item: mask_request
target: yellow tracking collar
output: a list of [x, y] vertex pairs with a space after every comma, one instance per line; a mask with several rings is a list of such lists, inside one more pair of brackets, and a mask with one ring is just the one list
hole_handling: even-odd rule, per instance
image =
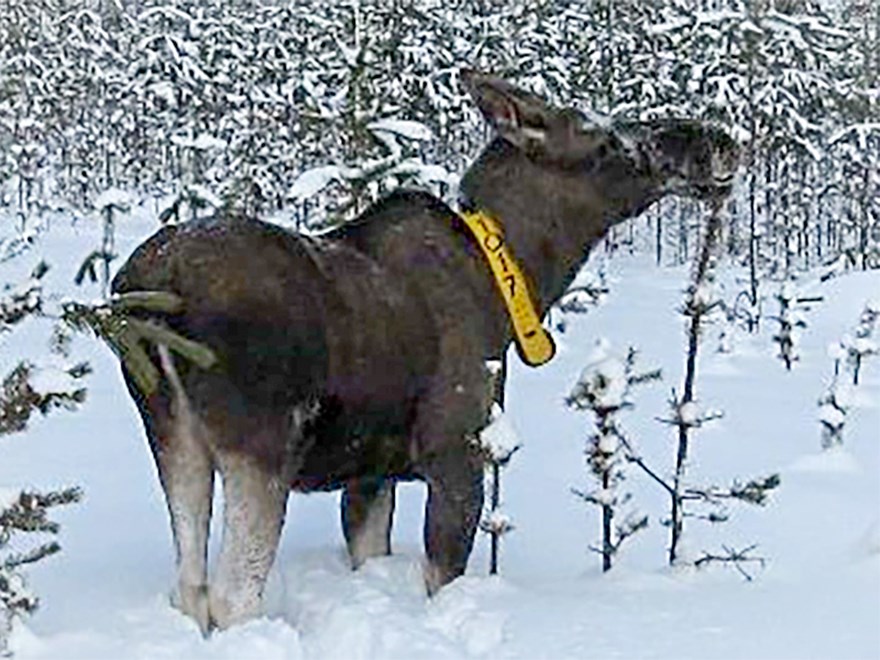
[[489, 264], [496, 283], [500, 291], [513, 327], [518, 351], [522, 360], [527, 364], [534, 367], [541, 366], [550, 360], [555, 354], [555, 345], [551, 336], [543, 326], [540, 317], [528, 288], [525, 275], [505, 242], [503, 229], [499, 222], [487, 214], [479, 211], [471, 212], [461, 212], [461, 217], [476, 239]]

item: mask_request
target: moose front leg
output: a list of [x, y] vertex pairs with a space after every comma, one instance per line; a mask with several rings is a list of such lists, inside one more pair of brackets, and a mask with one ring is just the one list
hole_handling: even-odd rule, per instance
[[372, 476], [351, 479], [347, 484], [341, 498], [341, 521], [353, 569], [359, 568], [366, 559], [391, 554], [390, 538], [395, 499], [395, 485], [391, 479], [381, 476]]
[[453, 453], [433, 463], [427, 474], [428, 494], [425, 519], [424, 538], [427, 560], [425, 568], [425, 581], [429, 595], [433, 595], [443, 586], [464, 573], [473, 545], [476, 529], [482, 512], [484, 475], [482, 459], [476, 450], [469, 448]]

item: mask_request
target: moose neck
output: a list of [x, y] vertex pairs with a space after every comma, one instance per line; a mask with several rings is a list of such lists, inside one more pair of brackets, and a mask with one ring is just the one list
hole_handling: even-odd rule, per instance
[[662, 196], [663, 186], [647, 174], [645, 170], [622, 154], [606, 154], [598, 164], [591, 184], [585, 186], [583, 173], [568, 171], [557, 165], [536, 162], [501, 138], [496, 138], [483, 152], [462, 179], [461, 190], [465, 205], [491, 213], [504, 227], [506, 240], [532, 280], [542, 316], [565, 291], [587, 258], [592, 247], [614, 225], [636, 215]]

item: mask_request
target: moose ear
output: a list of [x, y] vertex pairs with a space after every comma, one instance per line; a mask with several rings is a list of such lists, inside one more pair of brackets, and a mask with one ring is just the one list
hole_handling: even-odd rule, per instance
[[522, 148], [543, 144], [547, 138], [547, 132], [558, 112], [539, 97], [518, 88], [500, 79], [468, 69], [461, 71], [461, 79], [465, 87], [473, 97], [484, 116], [500, 135], [513, 144]]

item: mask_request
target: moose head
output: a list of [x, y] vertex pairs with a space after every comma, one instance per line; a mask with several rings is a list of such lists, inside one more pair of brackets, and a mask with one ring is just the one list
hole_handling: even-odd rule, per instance
[[464, 71], [461, 79], [497, 135], [462, 178], [461, 188], [464, 206], [485, 209], [502, 219], [511, 244], [537, 279], [536, 287], [544, 310], [563, 293], [595, 242], [612, 226], [636, 215], [669, 193], [719, 203], [730, 193], [741, 149], [724, 129], [689, 119], [670, 119], [645, 122], [614, 122], [607, 118], [590, 116], [571, 108], [557, 108], [541, 98], [497, 78], [473, 71]]

